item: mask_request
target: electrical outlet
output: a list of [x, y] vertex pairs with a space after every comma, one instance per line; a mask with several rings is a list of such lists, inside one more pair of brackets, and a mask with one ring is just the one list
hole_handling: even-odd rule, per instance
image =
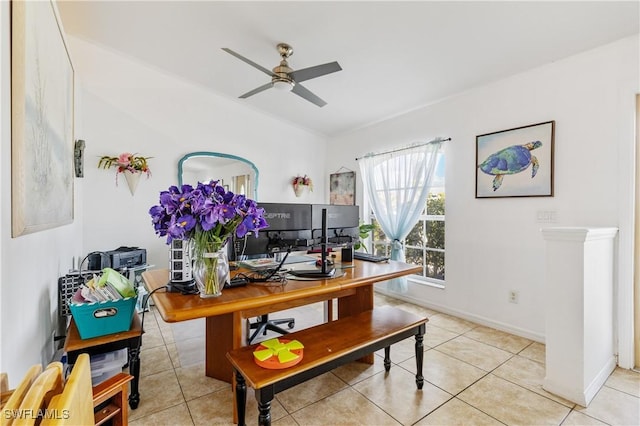
[[511, 303], [517, 304], [519, 300], [519, 294], [518, 292], [514, 290], [510, 290], [509, 293], [508, 297], [508, 301]]

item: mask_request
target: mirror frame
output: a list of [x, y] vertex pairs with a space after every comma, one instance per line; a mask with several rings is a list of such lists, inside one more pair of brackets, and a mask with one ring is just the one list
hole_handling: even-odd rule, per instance
[[251, 167], [255, 175], [254, 190], [254, 196], [252, 197], [254, 201], [257, 201], [258, 189], [259, 176], [259, 172], [257, 168], [254, 163], [244, 158], [235, 155], [216, 152], [202, 151], [197, 152], [192, 152], [185, 155], [179, 160], [178, 165], [178, 184], [180, 188], [182, 185], [183, 163], [190, 158], [195, 157], [217, 157], [231, 159], [243, 162], [244, 163]]

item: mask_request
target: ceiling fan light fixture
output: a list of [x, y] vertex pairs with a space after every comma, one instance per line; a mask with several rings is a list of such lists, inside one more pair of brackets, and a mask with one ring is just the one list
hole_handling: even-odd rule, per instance
[[277, 80], [273, 82], [273, 88], [279, 91], [291, 91], [293, 88], [293, 83], [291, 82], [281, 80]]
[[271, 81], [244, 94], [238, 97], [244, 99], [262, 92], [268, 89], [273, 88], [279, 91], [289, 91], [314, 104], [319, 107], [324, 107], [327, 103], [316, 95], [307, 89], [300, 83], [305, 81], [343, 70], [337, 62], [333, 62], [295, 70], [289, 67], [286, 59], [293, 54], [293, 49], [288, 44], [280, 43], [277, 48], [281, 58], [280, 64], [271, 70], [266, 68], [235, 52], [228, 48], [221, 48], [226, 52], [268, 75], [271, 77]]

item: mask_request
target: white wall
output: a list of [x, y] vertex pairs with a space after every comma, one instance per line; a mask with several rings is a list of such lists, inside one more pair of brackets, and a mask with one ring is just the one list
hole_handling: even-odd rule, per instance
[[[120, 64], [124, 72], [110, 70], [100, 87], [83, 87], [84, 132], [80, 136], [86, 140], [85, 194], [84, 201], [86, 212], [83, 233], [85, 251], [110, 250], [123, 245], [147, 248], [148, 262], [162, 268], [167, 267], [167, 245], [154, 234], [148, 210], [151, 206], [158, 203], [159, 192], [177, 184], [177, 164], [182, 156], [192, 151], [214, 151], [243, 157], [254, 163], [259, 171], [258, 201], [305, 202], [324, 202], [325, 139], [253, 111], [239, 101], [223, 99], [189, 83], [147, 67], [138, 62], [71, 37], [72, 51], [84, 51], [83, 55], [91, 55], [91, 65], [99, 67], [105, 58]], [[103, 155], [114, 156], [125, 151], [153, 157], [149, 162], [152, 178], [142, 178], [135, 196], [131, 196], [124, 181], [115, 186], [115, 170], [97, 169], [98, 158]], [[290, 181], [296, 174], [306, 174], [317, 179], [317, 191], [300, 198], [295, 197]]]
[[[544, 243], [539, 228], [550, 225], [537, 222], [537, 211], [556, 211], [558, 225], [611, 226], [620, 228], [618, 245], [619, 259], [616, 271], [622, 293], [631, 285], [633, 261], [632, 245], [634, 122], [634, 96], [640, 89], [639, 44], [636, 36], [502, 80], [360, 130], [331, 139], [328, 148], [331, 152], [342, 152], [341, 158], [328, 157], [327, 174], [343, 166], [359, 171], [355, 158], [369, 152], [440, 136], [453, 138], [445, 143], [446, 161], [446, 289], [413, 284], [403, 297], [422, 304], [539, 340], [544, 340], [544, 304], [549, 295], [542, 292], [545, 273]], [[548, 198], [475, 199], [475, 136], [482, 134], [550, 120], [556, 120], [555, 147], [555, 196]], [[519, 304], [508, 303], [507, 296], [510, 290], [519, 291]], [[357, 190], [358, 204], [362, 204], [362, 185], [359, 180]]]
[[[30, 366], [39, 363], [48, 363], [52, 358], [54, 349], [52, 337], [57, 317], [57, 279], [72, 267], [74, 257], [80, 256], [82, 252], [82, 179], [74, 179], [74, 220], [72, 224], [11, 239], [11, 160], [10, 59], [10, 25], [9, 2], [1, 1], [0, 6], [0, 292], [0, 321], [2, 345], [0, 351], [0, 370], [9, 374], [10, 386], [15, 386]], [[76, 136], [81, 126], [81, 116], [76, 116]]]

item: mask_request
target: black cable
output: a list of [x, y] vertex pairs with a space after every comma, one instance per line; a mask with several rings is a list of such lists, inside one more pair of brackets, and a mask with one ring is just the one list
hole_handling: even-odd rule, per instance
[[167, 290], [168, 286], [164, 285], [166, 286], [159, 287], [153, 290], [149, 293], [143, 296], [142, 306], [141, 304], [142, 309], [141, 324], [141, 334], [136, 351], [137, 355], [139, 359], [140, 353], [140, 349], [142, 342], [142, 335], [144, 332], [144, 322], [145, 312], [148, 308], [148, 301], [151, 295], [157, 291], [163, 289]]
[[[105, 252], [101, 251], [94, 251], [89, 253], [83, 258], [78, 266], [78, 271], [79, 275], [82, 275], [82, 266], [85, 261], [92, 255], [97, 254], [103, 255], [108, 257], [108, 256]], [[84, 272], [87, 273], [91, 273], [96, 271], [92, 270], [86, 269], [88, 270]], [[109, 262], [109, 267], [111, 266], [111, 262]]]
[[149, 293], [144, 296], [143, 295], [142, 308], [141, 328], [143, 328], [144, 320], [144, 316], [145, 312], [148, 308], [148, 301], [152, 294], [159, 290], [163, 290], [161, 289], [167, 290], [168, 286], [164, 285], [166, 286], [159, 287], [153, 290]]
[[252, 283], [268, 282], [281, 270], [288, 256], [292, 249], [288, 249], [285, 255], [280, 262], [277, 267], [264, 270], [260, 271], [254, 271], [250, 274], [242, 273], [238, 273], [233, 277], [237, 277], [239, 276], [244, 278], [248, 281]]

